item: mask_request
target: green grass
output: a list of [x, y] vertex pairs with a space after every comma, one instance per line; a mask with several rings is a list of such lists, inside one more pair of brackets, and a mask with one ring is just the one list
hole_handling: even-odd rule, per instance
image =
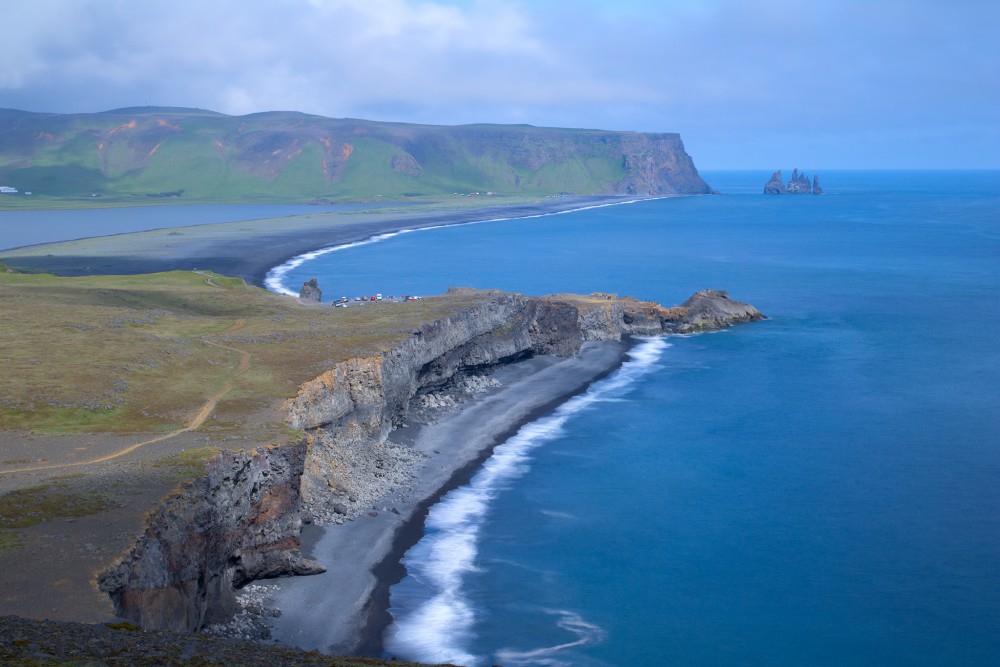
[[200, 448], [188, 449], [156, 460], [151, 464], [153, 468], [166, 469], [172, 479], [179, 481], [193, 478], [203, 474], [205, 464], [222, 450], [217, 447], [202, 447]]
[[[450, 315], [483, 297], [473, 294], [436, 297], [405, 304], [380, 304], [344, 309], [306, 307], [295, 300], [245, 285], [241, 280], [217, 276], [212, 281], [222, 289], [208, 285], [204, 275], [179, 271], [159, 274], [62, 278], [41, 274], [0, 273], [0, 309], [5, 313], [5, 330], [0, 342], [0, 426], [49, 434], [98, 432], [155, 434], [182, 427], [227, 380], [234, 386], [218, 405], [212, 419], [237, 425], [232, 433], [279, 439], [289, 435], [275, 407], [295, 392], [297, 387], [343, 359], [382, 353], [424, 323]], [[237, 373], [242, 351], [250, 354], [249, 368]], [[206, 344], [204, 339], [234, 348], [230, 351]]]
[[[628, 147], [627, 133], [495, 125], [449, 127], [412, 125], [329, 118], [293, 113], [271, 113], [232, 117], [190, 109], [130, 108], [113, 113], [66, 115], [6, 111], [0, 129], [0, 182], [33, 192], [32, 198], [19, 195], [0, 198], [0, 208], [32, 208], [24, 200], [44, 201], [50, 206], [62, 200], [82, 201], [99, 192], [103, 204], [131, 201], [158, 202], [158, 193], [182, 191], [180, 202], [263, 201], [308, 201], [314, 198], [358, 199], [480, 191], [527, 195], [611, 193], [627, 175], [622, 158]], [[410, 154], [421, 166], [415, 175], [394, 171], [393, 157]], [[346, 145], [352, 150], [341, 175], [335, 167]]]
[[116, 504], [107, 491], [72, 491], [63, 483], [58, 481], [10, 491], [0, 495], [0, 531], [26, 528], [56, 519], [77, 518], [91, 515], [107, 510]]

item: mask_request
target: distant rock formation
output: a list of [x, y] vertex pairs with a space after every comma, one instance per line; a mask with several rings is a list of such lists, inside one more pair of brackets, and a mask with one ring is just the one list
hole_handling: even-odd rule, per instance
[[320, 288], [318, 286], [317, 278], [314, 277], [304, 283], [300, 291], [299, 298], [306, 301], [320, 302], [322, 293]]
[[795, 168], [787, 184], [782, 182], [782, 174], [780, 170], [773, 173], [770, 179], [764, 186], [764, 194], [823, 194], [823, 191], [819, 184], [818, 176], [814, 176], [811, 185], [808, 177], [804, 172], [800, 173]]
[[782, 174], [780, 169], [772, 174], [771, 178], [765, 185], [764, 190], [764, 194], [781, 194], [786, 192], [782, 178]]

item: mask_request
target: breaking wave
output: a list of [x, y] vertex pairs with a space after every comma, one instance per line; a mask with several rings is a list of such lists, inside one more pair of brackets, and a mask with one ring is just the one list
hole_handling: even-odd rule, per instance
[[[548, 416], [527, 424], [495, 450], [468, 484], [452, 491], [430, 510], [426, 521], [424, 538], [408, 551], [403, 561], [413, 585], [406, 593], [393, 587], [391, 604], [394, 623], [387, 634], [386, 647], [390, 653], [411, 660], [472, 665], [489, 664], [485, 657], [475, 655], [470, 646], [477, 614], [464, 586], [465, 574], [477, 571], [478, 540], [480, 531], [494, 498], [513, 480], [529, 470], [532, 450], [563, 435], [565, 424], [575, 415], [598, 403], [620, 399], [640, 378], [652, 371], [670, 343], [662, 338], [644, 339], [629, 352], [629, 359], [611, 376], [594, 384], [584, 393], [569, 399]], [[578, 636], [574, 641], [529, 651], [504, 650], [508, 664], [557, 665], [552, 656], [566, 649], [600, 641], [605, 633], [571, 611], [546, 611], [560, 617], [556, 625]]]
[[273, 292], [297, 297], [299, 293], [294, 291], [285, 285], [284, 279], [287, 274], [305, 263], [326, 254], [381, 242], [403, 234], [420, 231], [427, 231], [445, 228], [514, 220], [539, 218], [620, 205], [630, 204], [651, 199], [659, 199], [667, 197], [652, 197], [648, 198], [601, 203], [570, 209], [522, 216], [504, 217], [443, 224], [412, 229], [404, 229], [375, 235], [359, 241], [325, 247], [296, 256], [268, 271], [264, 281], [265, 287]]

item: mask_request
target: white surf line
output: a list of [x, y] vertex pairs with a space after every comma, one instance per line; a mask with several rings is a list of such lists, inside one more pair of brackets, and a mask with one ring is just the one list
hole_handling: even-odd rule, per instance
[[334, 252], [381, 242], [402, 234], [414, 232], [505, 221], [539, 218], [602, 208], [677, 197], [683, 195], [663, 195], [665, 196], [650, 197], [589, 205], [576, 208], [518, 216], [466, 221], [415, 228], [406, 228], [374, 235], [366, 239], [322, 248], [296, 256], [268, 271], [264, 280], [265, 287], [274, 292], [285, 295], [298, 296], [298, 294], [285, 286], [283, 280], [288, 273], [306, 262], [321, 256]]
[[[468, 483], [451, 491], [430, 509], [426, 520], [424, 537], [406, 553], [402, 561], [408, 574], [424, 589], [416, 600], [393, 613], [394, 621], [386, 638], [386, 645], [389, 650], [404, 657], [425, 662], [448, 662], [473, 665], [483, 664], [481, 657], [473, 654], [467, 645], [473, 634], [477, 613], [467, 595], [465, 575], [478, 570], [480, 532], [497, 496], [509, 483], [525, 474], [531, 467], [532, 451], [565, 434], [564, 426], [577, 415], [597, 404], [620, 398], [632, 390], [639, 380], [657, 368], [664, 352], [672, 344], [662, 337], [646, 338], [628, 352], [629, 359], [610, 376], [594, 383], [583, 393], [570, 398], [548, 415], [523, 425], [514, 435], [500, 444]], [[546, 610], [562, 617], [559, 627], [572, 632], [586, 626], [591, 628], [583, 642], [577, 641], [543, 649], [546, 654], [601, 640], [603, 631], [572, 613]]]

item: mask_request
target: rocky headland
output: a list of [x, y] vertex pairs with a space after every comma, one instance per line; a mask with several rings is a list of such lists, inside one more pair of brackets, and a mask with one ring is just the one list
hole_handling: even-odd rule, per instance
[[796, 167], [787, 183], [783, 183], [782, 174], [780, 170], [773, 173], [771, 177], [764, 187], [764, 194], [823, 194], [823, 190], [819, 183], [818, 176], [815, 174], [811, 182], [804, 172], [800, 174]]
[[633, 335], [651, 336], [712, 330], [764, 318], [753, 306], [731, 300], [726, 292], [705, 289], [675, 308], [613, 295], [529, 297], [501, 292], [475, 292], [482, 297], [448, 318], [428, 322], [383, 353], [344, 360], [302, 385], [283, 407], [288, 425], [304, 434], [300, 439], [250, 451], [223, 451], [209, 462], [204, 475], [174, 492], [149, 514], [145, 530], [132, 547], [99, 577], [99, 586], [110, 595], [118, 615], [147, 629], [193, 631], [228, 619], [236, 609], [234, 589], [259, 578], [316, 573], [342, 564], [310, 561], [299, 553], [302, 523], [339, 524], [368, 512], [378, 499], [415, 488], [423, 454], [391, 437], [423, 409], [442, 406], [442, 396], [489, 390], [491, 373], [537, 357], [572, 357], [594, 341], [619, 341]]
[[294, 112], [267, 112], [235, 117], [204, 110], [163, 107], [134, 107], [97, 113], [59, 114], [0, 109], [0, 181], [34, 193], [21, 206], [40, 206], [58, 200], [145, 203], [166, 199], [192, 202], [296, 201], [314, 203], [351, 199], [443, 196], [595, 194], [643, 195], [704, 194], [714, 192], [698, 173], [678, 134], [614, 131], [486, 124], [439, 126], [329, 118]]

